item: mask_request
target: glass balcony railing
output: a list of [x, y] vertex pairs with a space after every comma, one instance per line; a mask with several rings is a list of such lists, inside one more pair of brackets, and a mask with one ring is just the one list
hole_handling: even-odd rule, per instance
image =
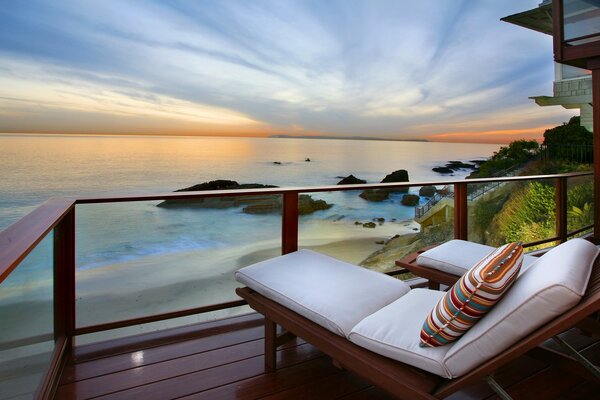
[[[394, 275], [403, 272], [393, 266], [395, 260], [427, 246], [455, 238], [495, 245], [508, 240], [524, 240], [529, 248], [548, 246], [590, 232], [593, 227], [593, 181], [591, 172], [529, 177], [506, 177], [440, 182], [377, 184], [298, 188], [283, 188], [196, 192], [180, 192], [164, 195], [50, 200], [0, 234], [0, 317], [3, 323], [0, 335], [0, 398], [25, 398], [51, 391], [54, 374], [64, 358], [71, 355], [75, 345], [226, 316], [248, 311], [243, 300], [236, 298], [233, 272], [239, 267], [306, 247]], [[390, 201], [377, 209], [380, 215], [349, 220], [344, 218], [344, 210], [350, 210], [356, 202], [370, 201], [360, 196], [365, 191], [385, 191]], [[534, 214], [539, 218], [503, 231], [512, 232], [512, 236], [494, 237], [493, 224], [509, 224], [512, 216], [522, 212]], [[517, 186], [534, 194], [532, 204], [523, 203], [517, 194]], [[311, 197], [319, 214], [305, 213], [307, 195]], [[512, 207], [503, 207], [501, 216], [496, 203], [501, 199]]]

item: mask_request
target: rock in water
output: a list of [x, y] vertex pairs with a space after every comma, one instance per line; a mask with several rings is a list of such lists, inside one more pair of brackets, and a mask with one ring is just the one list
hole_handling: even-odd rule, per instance
[[431, 197], [436, 193], [436, 189], [435, 186], [424, 186], [420, 188], [419, 192], [419, 196], [427, 197]]
[[320, 199], [315, 200], [309, 195], [299, 195], [298, 210], [299, 215], [305, 215], [310, 214], [316, 211], [330, 209], [333, 205], [325, 201]]
[[385, 200], [389, 198], [389, 191], [387, 190], [372, 189], [368, 189], [364, 191], [358, 196], [368, 201], [380, 202]]
[[337, 183], [337, 185], [359, 184], [365, 184], [367, 180], [363, 180], [358, 178], [351, 174], [351, 175], [348, 176], [343, 178], [342, 180]]
[[387, 175], [381, 182], [382, 183], [403, 182], [408, 182], [409, 178], [407, 170], [402, 169], [392, 172], [393, 173]]
[[366, 228], [375, 228], [376, 226], [377, 225], [373, 222], [367, 222], [362, 225], [362, 226]]
[[311, 159], [310, 158], [306, 158], [305, 161], [306, 162], [311, 162]]
[[[229, 197], [214, 197], [201, 199], [187, 200], [167, 200], [158, 204], [159, 207], [172, 208], [198, 207], [201, 208], [223, 208], [244, 206], [242, 212], [250, 214], [259, 214], [282, 213], [282, 196], [266, 194], [264, 195], [257, 195]], [[238, 182], [230, 180], [217, 180], [206, 182], [186, 188], [177, 190], [177, 192], [194, 191], [223, 190], [270, 188], [275, 188], [278, 186], [258, 184], [257, 183], [247, 184], [239, 184]], [[315, 200], [309, 195], [299, 195], [299, 215], [306, 215], [317, 211], [331, 208], [333, 205], [328, 203], [323, 200]]]
[[407, 206], [414, 206], [418, 205], [419, 201], [419, 197], [418, 195], [410, 194], [405, 194], [402, 198], [401, 204]]
[[[407, 170], [401, 169], [402, 170], [397, 170], [388, 175], [384, 177], [381, 183], [388, 183], [405, 182], [409, 182], [409, 176]], [[390, 189], [389, 191], [392, 193], [407, 193], [410, 188], [406, 187], [404, 188]]]
[[451, 168], [445, 167], [438, 167], [440, 166], [432, 168], [432, 171], [443, 174], [450, 174], [454, 172]]
[[[407, 193], [409, 189], [407, 186], [406, 188], [388, 189], [369, 189], [362, 192], [359, 196], [369, 201], [382, 201], [388, 199], [390, 193]], [[402, 169], [393, 172], [384, 177], [381, 183], [409, 182], [408, 172]]]
[[[167, 200], [160, 203], [156, 206], [167, 208], [197, 207], [208, 208], [221, 208], [236, 207], [246, 203], [252, 203], [258, 201], [271, 201], [280, 197], [276, 195], [252, 195], [254, 196], [232, 197], [216, 197], [187, 200]], [[213, 180], [181, 189], [176, 190], [176, 192], [202, 191], [221, 190], [234, 190], [251, 189], [274, 188], [278, 186], [253, 183], [247, 184], [241, 184], [232, 180]]]

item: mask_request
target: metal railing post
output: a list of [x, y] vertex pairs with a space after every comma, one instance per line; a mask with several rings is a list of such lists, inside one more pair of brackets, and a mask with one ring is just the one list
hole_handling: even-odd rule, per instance
[[283, 196], [282, 223], [282, 254], [287, 254], [296, 251], [298, 248], [298, 202], [299, 196], [298, 192], [285, 192]]
[[556, 235], [559, 239], [559, 242], [562, 243], [566, 241], [568, 232], [567, 227], [567, 181], [565, 177], [556, 178], [556, 192], [555, 196], [556, 208]]

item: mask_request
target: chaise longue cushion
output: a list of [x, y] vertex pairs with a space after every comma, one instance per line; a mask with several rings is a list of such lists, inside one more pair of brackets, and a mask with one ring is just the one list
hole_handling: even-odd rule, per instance
[[498, 354], [545, 323], [559, 316], [576, 305], [585, 293], [594, 262], [598, 254], [598, 247], [583, 239], [572, 239], [550, 250], [518, 278], [503, 299], [482, 319], [454, 344], [445, 357], [444, 364], [453, 377], [461, 376], [486, 360]]
[[349, 340], [372, 351], [447, 378], [453, 378], [463, 375], [487, 360], [507, 349], [513, 344], [547, 322], [567, 311], [578, 303], [585, 292], [594, 261], [599, 252], [597, 247], [584, 239], [573, 239], [551, 250], [540, 258], [538, 262], [518, 278], [503, 299], [483, 318], [457, 341], [448, 345], [432, 348], [419, 348], [419, 334], [423, 320], [444, 293], [425, 289], [413, 289], [406, 295], [360, 322], [350, 333]]
[[346, 337], [357, 323], [410, 291], [410, 287], [398, 279], [351, 264], [308, 250], [300, 250], [290, 254], [261, 262], [241, 269], [234, 274], [237, 280], [266, 297], [277, 302], [337, 334]]
[[436, 374], [445, 377], [449, 378], [450, 374], [447, 370], [443, 362], [445, 356], [452, 347], [452, 345], [437, 347], [421, 347], [419, 337], [423, 322], [432, 309], [444, 295], [444, 292], [425, 289], [412, 289], [408, 294], [364, 319], [353, 329], [349, 336], [349, 340], [358, 345], [374, 352]]
[[[455, 239], [451, 240], [424, 252], [418, 256], [416, 261], [419, 266], [427, 267], [455, 275], [462, 276], [479, 261], [496, 249], [494, 247], [467, 241]], [[529, 255], [524, 255], [521, 274], [527, 269], [540, 258]]]

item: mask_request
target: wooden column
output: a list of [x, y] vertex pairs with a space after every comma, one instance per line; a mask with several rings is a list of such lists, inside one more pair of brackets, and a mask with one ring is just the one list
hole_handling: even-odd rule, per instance
[[592, 69], [592, 91], [593, 113], [593, 128], [594, 140], [593, 138], [594, 158], [594, 237], [599, 238], [600, 236], [600, 69]]
[[455, 231], [454, 233], [455, 239], [467, 240], [468, 236], [468, 218], [467, 195], [467, 182], [454, 183], [454, 225]]
[[65, 338], [67, 345], [67, 353], [71, 350], [73, 336], [75, 329], [75, 208], [74, 205], [54, 229], [54, 323], [55, 339]]
[[556, 209], [556, 235], [559, 239], [560, 243], [566, 242], [567, 238], [567, 206], [567, 179], [563, 177], [556, 179], [556, 193], [555, 197]]
[[299, 194], [295, 191], [290, 193], [284, 193], [283, 196], [282, 223], [282, 254], [287, 254], [296, 251], [298, 248], [298, 202]]

